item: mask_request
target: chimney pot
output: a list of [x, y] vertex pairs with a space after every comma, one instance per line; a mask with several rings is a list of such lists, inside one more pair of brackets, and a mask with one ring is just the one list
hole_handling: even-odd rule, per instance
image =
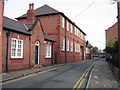
[[34, 11], [34, 3], [32, 3], [31, 6]]
[[34, 3], [30, 3], [29, 6], [29, 10], [27, 12], [27, 16], [28, 22], [33, 24], [35, 19], [35, 12], [34, 7]]
[[29, 5], [29, 10], [31, 10], [31, 2]]

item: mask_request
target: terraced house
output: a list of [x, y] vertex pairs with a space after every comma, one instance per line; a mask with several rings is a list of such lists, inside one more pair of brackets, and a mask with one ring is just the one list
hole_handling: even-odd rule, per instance
[[[66, 16], [63, 13], [56, 10], [47, 5], [45, 5], [41, 7], [34, 10], [34, 4], [32, 3], [33, 4], [29, 4], [29, 9], [26, 14], [23, 15], [17, 18], [15, 18], [19, 21], [15, 21], [10, 19], [6, 17], [4, 17], [4, 29], [3, 42], [4, 50], [6, 50], [7, 51], [5, 46], [6, 42], [5, 43], [6, 40], [5, 33], [9, 31], [10, 33], [9, 39], [8, 61], [8, 70], [16, 70], [25, 68], [32, 67], [36, 65], [46, 66], [47, 65], [64, 63], [71, 62], [79, 61], [85, 59], [85, 54], [86, 42], [85, 38], [86, 34], [74, 23]], [[4, 57], [3, 59], [3, 66], [4, 72], [6, 65], [5, 59]], [[4, 55], [3, 56], [5, 57], [5, 51], [3, 51]]]

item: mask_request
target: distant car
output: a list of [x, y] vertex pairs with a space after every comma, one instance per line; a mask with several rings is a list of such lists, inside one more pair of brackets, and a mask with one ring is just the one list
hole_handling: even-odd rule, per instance
[[99, 55], [95, 55], [92, 57], [96, 60], [100, 59], [99, 58]]
[[105, 55], [99, 55], [100, 58], [105, 58]]
[[100, 58], [98, 57], [94, 57], [95, 60], [98, 60]]

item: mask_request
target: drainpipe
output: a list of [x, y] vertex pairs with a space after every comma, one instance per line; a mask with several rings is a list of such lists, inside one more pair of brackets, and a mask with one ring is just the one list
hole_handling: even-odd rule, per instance
[[65, 63], [67, 63], [67, 58], [66, 47], [66, 40], [67, 42], [66, 37], [66, 23], [67, 21], [65, 19]]
[[54, 47], [53, 49], [54, 43], [53, 41], [52, 44], [52, 59], [51, 57], [52, 61], [51, 60], [53, 66], [54, 64], [54, 57], [53, 59], [54, 53], [54, 49], [53, 51]]
[[6, 51], [6, 72], [8, 72], [8, 50], [9, 40], [10, 32], [8, 30], [6, 33], [7, 40]]
[[30, 61], [31, 57], [30, 59], [31, 53], [31, 36], [29, 36], [29, 70], [30, 68]]
[[51, 60], [52, 66], [54, 64], [53, 59], [53, 41], [52, 44], [52, 51]]

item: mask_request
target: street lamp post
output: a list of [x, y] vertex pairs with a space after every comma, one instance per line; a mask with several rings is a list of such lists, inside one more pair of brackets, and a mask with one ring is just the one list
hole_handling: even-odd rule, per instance
[[8, 72], [8, 50], [9, 40], [10, 32], [8, 30], [6, 33], [7, 40], [6, 49], [6, 72]]

